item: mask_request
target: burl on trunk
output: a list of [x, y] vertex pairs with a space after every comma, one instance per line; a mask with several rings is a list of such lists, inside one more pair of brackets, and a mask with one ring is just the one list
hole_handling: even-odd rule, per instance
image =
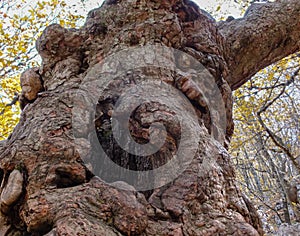
[[[37, 49], [43, 60], [41, 67], [27, 70], [21, 76], [22, 89], [21, 102], [24, 108], [20, 121], [9, 138], [1, 144], [1, 200], [0, 235], [203, 235], [262, 235], [260, 220], [251, 203], [242, 195], [235, 182], [235, 174], [227, 149], [233, 130], [231, 93], [261, 68], [299, 49], [299, 33], [292, 28], [299, 26], [299, 1], [269, 4], [253, 9], [242, 19], [219, 23], [192, 2], [184, 0], [161, 1], [131, 0], [106, 0], [102, 7], [89, 12], [85, 25], [80, 29], [66, 29], [56, 24], [47, 27], [36, 43]], [[286, 31], [289, 36], [276, 32], [277, 23], [293, 15], [293, 24], [280, 25], [281, 32]], [[258, 31], [251, 30], [254, 24]], [[263, 40], [273, 35], [270, 40]], [[261, 17], [265, 20], [257, 21]]]

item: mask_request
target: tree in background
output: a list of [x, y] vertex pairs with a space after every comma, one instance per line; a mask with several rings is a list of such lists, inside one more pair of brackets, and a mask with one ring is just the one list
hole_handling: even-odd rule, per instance
[[300, 103], [299, 94], [299, 56], [296, 54], [268, 68], [258, 74], [249, 82], [235, 93], [236, 99], [235, 108], [235, 115], [236, 127], [231, 149], [233, 155], [240, 174], [242, 187], [257, 201], [257, 205], [268, 215], [269, 227], [276, 229], [279, 224], [287, 223], [299, 222], [299, 199], [298, 192], [300, 182], [299, 175], [299, 120], [299, 107]]
[[[12, 131], [19, 119], [20, 109], [17, 103], [19, 94], [21, 90], [19, 80], [21, 72], [30, 67], [38, 66], [40, 59], [35, 48], [35, 42], [42, 32], [45, 27], [52, 23], [58, 23], [67, 28], [73, 28], [83, 21], [82, 13], [84, 8], [82, 1], [73, 2], [74, 5], [67, 5], [64, 1], [53, 0], [45, 1], [27, 1], [23, 0], [13, 1], [5, 1], [0, 2], [0, 15], [1, 19], [0, 26], [0, 88], [0, 139], [5, 139]], [[78, 9], [74, 11], [74, 6]]]
[[[299, 79], [300, 57], [298, 52], [264, 69], [252, 77], [253, 79], [234, 92], [235, 99], [234, 108], [235, 132], [232, 139], [230, 152], [235, 158], [235, 164], [238, 170], [239, 182], [241, 187], [254, 202], [262, 214], [266, 232], [272, 234], [278, 229], [278, 226], [284, 223], [291, 224], [299, 221], [300, 178], [299, 173], [300, 154], [299, 145], [300, 136], [299, 131], [299, 108], [300, 102]], [[245, 13], [248, 6], [255, 1], [234, 1], [240, 4], [242, 13]]]
[[[281, 224], [299, 222], [299, 208], [298, 204], [300, 195], [300, 182], [299, 169], [300, 157], [299, 142], [300, 138], [299, 129], [299, 120], [300, 90], [299, 79], [300, 57], [298, 52], [264, 69], [252, 77], [253, 79], [234, 92], [235, 99], [234, 110], [235, 132], [232, 139], [230, 152], [235, 158], [235, 164], [238, 170], [238, 175], [240, 186], [255, 202], [260, 211], [264, 220], [266, 232], [273, 234]], [[240, 5], [241, 13], [244, 14], [249, 6], [256, 1], [243, 1], [235, 0]], [[213, 15], [221, 19], [225, 20], [224, 16], [212, 12]], [[220, 11], [220, 6], [216, 8]], [[261, 3], [266, 1], [257, 1]]]

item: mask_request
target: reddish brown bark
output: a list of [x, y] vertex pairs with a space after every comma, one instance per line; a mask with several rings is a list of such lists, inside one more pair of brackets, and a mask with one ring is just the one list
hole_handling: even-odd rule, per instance
[[[259, 69], [299, 49], [299, 32], [293, 28], [299, 26], [299, 2], [293, 0], [283, 3], [269, 4], [249, 13], [245, 18], [227, 23], [218, 24], [207, 14], [190, 1], [177, 0], [171, 1], [117, 1], [107, 0], [101, 8], [90, 11], [83, 29], [65, 29], [57, 25], [48, 26], [37, 42], [37, 49], [44, 62], [38, 71], [32, 70], [24, 74], [43, 81], [43, 89], [35, 100], [25, 106], [19, 123], [8, 140], [1, 144], [0, 165], [2, 169], [0, 235], [217, 235], [261, 235], [262, 231], [259, 219], [250, 201], [245, 198], [236, 186], [234, 170], [226, 149], [233, 131], [231, 88], [235, 89], [247, 80]], [[190, 109], [185, 114], [186, 127], [189, 131], [191, 145], [185, 142], [185, 149], [189, 149], [195, 141], [190, 137], [196, 137], [197, 148], [189, 164], [184, 163], [190, 156], [183, 157], [181, 165], [184, 171], [169, 183], [154, 189], [137, 189], [122, 180], [123, 173], [104, 171], [105, 160], [98, 166], [92, 161], [99, 156], [100, 150], [95, 147], [99, 143], [109, 157], [120, 166], [135, 171], [153, 170], [177, 157], [180, 143], [188, 140], [180, 128], [180, 121], [171, 109], [172, 105], [186, 108], [195, 107], [196, 121], [190, 114]], [[164, 67], [144, 66], [118, 74], [118, 70], [127, 66], [128, 61], [144, 64], [152, 61], [147, 53], [137, 60], [129, 52], [130, 58], [115, 57], [116, 64], [106, 64], [115, 78], [110, 78], [108, 73], [98, 74], [99, 65], [122, 50], [156, 44], [179, 50], [179, 56], [174, 50], [166, 51], [160, 65], [169, 60], [177, 67], [193, 71], [180, 74]], [[165, 141], [157, 152], [141, 157], [129, 153], [118, 145], [113, 134], [111, 121], [114, 116], [121, 116], [115, 106], [121, 96], [124, 102], [122, 111], [131, 111], [128, 122], [119, 126], [129, 127], [131, 136], [137, 144], [146, 144], [153, 141], [151, 135], [157, 138], [164, 135]], [[138, 84], [135, 95], [142, 99], [146, 91], [145, 83], [150, 80], [155, 89], [148, 95], [156, 102], [146, 101], [132, 111], [132, 101], [121, 94]], [[209, 71], [213, 79], [204, 87], [205, 81], [197, 85], [193, 76], [197, 66], [193, 68], [194, 61], [181, 55], [189, 55]], [[203, 99], [204, 89], [215, 88], [211, 85], [215, 83], [220, 93], [220, 99], [211, 91], [207, 91], [213, 101]], [[98, 80], [97, 86], [83, 87], [84, 82]], [[98, 97], [94, 108], [89, 100], [89, 94]], [[145, 178], [133, 180], [132, 185], [141, 186]], [[162, 93], [163, 84], [173, 87], [168, 93]], [[225, 121], [224, 126], [214, 124], [215, 117]], [[177, 104], [175, 91], [179, 91], [183, 99]], [[163, 123], [165, 130], [150, 125], [158, 122]], [[170, 102], [168, 107], [155, 98]], [[110, 184], [103, 181], [107, 178], [117, 182]], [[283, 22], [278, 9], [285, 11], [281, 15], [288, 23]], [[157, 177], [149, 175], [149, 179], [155, 183]], [[274, 26], [277, 30], [287, 34], [273, 33]], [[264, 30], [263, 34], [256, 33], [255, 29]], [[126, 144], [130, 143], [126, 136], [122, 141]], [[221, 113], [220, 105], [224, 106], [225, 113]], [[23, 90], [23, 96], [28, 100], [27, 93]], [[288, 7], [294, 2], [295, 10]], [[13, 182], [11, 175], [19, 177]], [[211, 106], [218, 107], [216, 111], [211, 110]], [[74, 115], [79, 123], [73, 123]], [[93, 175], [98, 173], [103, 179]], [[251, 39], [249, 44], [242, 43]], [[153, 142], [153, 146], [162, 144]]]
[[232, 75], [229, 81], [228, 81], [232, 89], [237, 89], [252, 77], [255, 73], [269, 65], [295, 52], [299, 51], [300, 47], [299, 43], [300, 31], [300, 2], [297, 0], [284, 0], [273, 3], [257, 3], [252, 5], [247, 11], [243, 18], [220, 24], [218, 28], [220, 32], [226, 39], [225, 43], [226, 57], [227, 62]]

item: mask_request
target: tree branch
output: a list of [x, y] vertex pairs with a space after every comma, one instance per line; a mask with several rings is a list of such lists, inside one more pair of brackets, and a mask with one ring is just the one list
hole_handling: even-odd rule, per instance
[[286, 87], [292, 83], [295, 79], [295, 77], [299, 74], [300, 68], [295, 71], [290, 80], [287, 81], [286, 84], [279, 94], [271, 101], [266, 103], [257, 113], [259, 123], [268, 134], [276, 146], [282, 149], [284, 152], [289, 158], [298, 170], [300, 170], [300, 167], [296, 159], [292, 153], [292, 151], [286, 146], [281, 138], [269, 129], [262, 119], [261, 114], [267, 110], [272, 104], [284, 94]]
[[237, 89], [251, 78], [255, 73], [269, 65], [283, 58], [300, 50], [300, 0], [286, 0], [273, 3], [255, 3], [250, 6], [243, 18], [221, 23], [218, 27], [219, 31], [225, 38], [225, 57], [233, 76], [228, 81], [232, 89]]
[[257, 194], [256, 193], [256, 192], [251, 189], [247, 187], [247, 185], [242, 182], [237, 180], [238, 183], [242, 186], [243, 186], [248, 189], [249, 192], [256, 198], [264, 205], [275, 213], [281, 222], [284, 222], [282, 218], [276, 209], [274, 208], [263, 200], [262, 197]]
[[[12, 101], [4, 106], [9, 107], [10, 107], [16, 104], [19, 98], [19, 94], [16, 92], [15, 91], [15, 95]], [[5, 109], [3, 109], [0, 113], [0, 115], [4, 115], [5, 111]]]

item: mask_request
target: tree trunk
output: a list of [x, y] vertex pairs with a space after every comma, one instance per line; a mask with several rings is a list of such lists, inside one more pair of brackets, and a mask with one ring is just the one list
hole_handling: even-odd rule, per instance
[[57, 25], [48, 26], [36, 43], [37, 49], [43, 60], [42, 67], [28, 70], [21, 75], [22, 91], [21, 102], [24, 107], [20, 121], [9, 139], [0, 144], [1, 188], [1, 200], [0, 235], [259, 235], [263, 234], [259, 218], [252, 204], [242, 194], [236, 185], [234, 169], [226, 149], [233, 131], [231, 89], [236, 89], [261, 68], [299, 49], [300, 2], [296, 0], [266, 4], [248, 12], [245, 18], [226, 22], [218, 23], [193, 3], [185, 0], [162, 1], [130, 0], [107, 0], [102, 7], [90, 12], [82, 29], [65, 29]]

